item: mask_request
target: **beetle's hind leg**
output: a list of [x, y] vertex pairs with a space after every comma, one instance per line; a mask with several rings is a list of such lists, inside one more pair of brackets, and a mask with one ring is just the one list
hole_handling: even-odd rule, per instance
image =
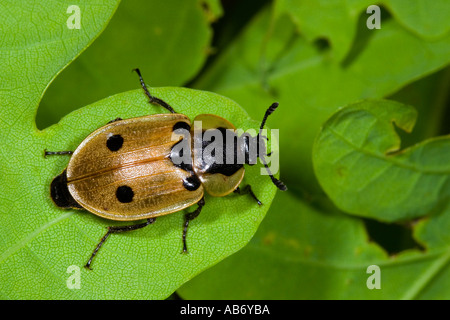
[[134, 71], [138, 74], [141, 86], [145, 93], [149, 99], [149, 102], [153, 104], [157, 104], [163, 107], [172, 113], [176, 113], [174, 109], [167, 103], [161, 99], [158, 98], [151, 95], [144, 81], [139, 69], [137, 68], [132, 70]]
[[186, 239], [189, 222], [197, 217], [200, 213], [202, 209], [205, 204], [204, 197], [202, 197], [200, 201], [197, 202], [198, 207], [195, 211], [185, 214], [185, 222], [182, 236], [183, 244], [183, 249], [182, 253], [186, 253], [188, 252], [187, 248]]
[[139, 224], [130, 225], [126, 226], [110, 226], [105, 234], [97, 245], [93, 252], [92, 253], [90, 258], [87, 263], [86, 262], [85, 268], [92, 270], [91, 265], [94, 258], [101, 247], [105, 241], [106, 241], [110, 234], [114, 233], [118, 233], [131, 231], [143, 228], [153, 223], [156, 219], [157, 218], [149, 218], [146, 222]]
[[250, 185], [246, 185], [242, 190], [238, 186], [234, 191], [234, 193], [236, 193], [240, 195], [249, 194], [250, 194], [252, 198], [256, 201], [259, 206], [263, 205], [262, 204], [262, 202], [257, 198], [252, 189]]
[[115, 118], [115, 119], [108, 122], [107, 124], [113, 123], [119, 121], [124, 120], [122, 118], [119, 117]]
[[44, 157], [47, 157], [49, 155], [72, 155], [73, 153], [73, 151], [47, 151], [47, 149], [44, 149]]

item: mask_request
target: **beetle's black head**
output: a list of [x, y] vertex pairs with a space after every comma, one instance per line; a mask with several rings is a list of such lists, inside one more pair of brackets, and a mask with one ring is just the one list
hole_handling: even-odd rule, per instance
[[[201, 171], [211, 174], [219, 173], [226, 176], [230, 176], [237, 172], [244, 164], [253, 165], [257, 163], [257, 158], [262, 157], [266, 155], [266, 147], [264, 139], [259, 139], [259, 135], [255, 137], [246, 132], [239, 136], [236, 131], [221, 127], [208, 130], [216, 133], [205, 138], [206, 131], [203, 131], [201, 140], [202, 142], [202, 162], [198, 165]], [[220, 145], [215, 145], [215, 148], [211, 148], [212, 144], [216, 142], [215, 136], [222, 137]], [[222, 154], [217, 154], [218, 151]]]

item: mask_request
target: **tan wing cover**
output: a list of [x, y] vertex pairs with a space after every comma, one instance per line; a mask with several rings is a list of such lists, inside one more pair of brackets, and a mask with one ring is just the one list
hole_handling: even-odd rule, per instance
[[[182, 139], [182, 136], [173, 134], [173, 126], [180, 121], [190, 124], [190, 119], [181, 114], [161, 114], [116, 121], [96, 130], [83, 141], [73, 154], [67, 169], [68, 188], [74, 199], [87, 210], [99, 216], [113, 220], [130, 221], [154, 217], [178, 211], [199, 201], [203, 195], [203, 186], [191, 192], [183, 186], [183, 180], [192, 174], [174, 166], [169, 157], [172, 146]], [[119, 201], [115, 193], [119, 186], [128, 186], [133, 192], [132, 202], [124, 203]], [[124, 142], [118, 151], [111, 151], [107, 146], [107, 139], [114, 135], [120, 135]]]

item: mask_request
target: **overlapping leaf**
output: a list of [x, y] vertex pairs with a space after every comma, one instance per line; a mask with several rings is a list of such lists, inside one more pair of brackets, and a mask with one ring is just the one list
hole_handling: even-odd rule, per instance
[[316, 174], [323, 188], [338, 207], [347, 212], [386, 221], [395, 221], [411, 219], [426, 215], [438, 204], [449, 199], [450, 195], [450, 140], [448, 136], [431, 139], [401, 151], [400, 140], [393, 126], [410, 132], [414, 125], [416, 114], [413, 108], [390, 101], [376, 100], [361, 102], [340, 110], [325, 123], [316, 141], [313, 151], [313, 161]]
[[[197, 88], [209, 90], [223, 94], [248, 107], [249, 114], [257, 118], [271, 102], [278, 101], [281, 107], [289, 109], [290, 117], [274, 117], [271, 121], [271, 127], [281, 129], [280, 143], [282, 168], [291, 171], [286, 181], [290, 184], [313, 192], [317, 191], [311, 163], [311, 152], [314, 139], [322, 123], [340, 107], [364, 98], [380, 98], [392, 94], [407, 84], [449, 64], [450, 49], [449, 32], [431, 42], [419, 37], [405, 28], [394, 19], [383, 21], [381, 30], [368, 30], [366, 24], [366, 14], [364, 10], [358, 12], [362, 16], [361, 23], [354, 26], [357, 30], [351, 49], [342, 62], [332, 58], [334, 48], [309, 40], [297, 30], [297, 24], [290, 19], [290, 15], [276, 14], [267, 7], [246, 28], [195, 84]], [[317, 16], [320, 12], [311, 10], [302, 15]], [[335, 28], [335, 24], [324, 19], [328, 29]]]
[[[428, 216], [413, 229], [413, 238], [425, 248], [424, 252], [408, 250], [391, 258], [377, 246], [368, 245], [364, 223], [328, 208], [316, 184], [311, 160], [313, 142], [323, 123], [341, 107], [362, 99], [386, 97], [408, 84], [414, 83], [394, 97], [421, 104], [419, 124], [407, 144], [411, 145], [421, 138], [440, 132], [448, 89], [448, 73], [423, 79], [420, 85], [415, 85], [414, 81], [449, 64], [450, 54], [448, 26], [444, 21], [446, 1], [440, 1], [428, 11], [441, 10], [436, 19], [420, 10], [416, 10], [420, 3], [379, 2], [383, 8], [381, 30], [367, 30], [365, 8], [370, 4], [364, 1], [345, 2], [346, 8], [338, 7], [339, 1], [323, 3], [311, 3], [285, 0], [276, 2], [274, 7], [257, 16], [197, 82], [195, 86], [220, 92], [252, 107], [248, 110], [255, 115], [274, 99], [290, 109], [288, 117], [272, 118], [272, 127], [280, 127], [282, 176], [296, 195], [277, 197], [258, 233], [247, 248], [194, 279], [180, 289], [183, 298], [224, 298], [232, 295], [239, 298], [282, 298], [286, 299], [307, 298], [448, 298], [449, 271], [447, 267], [449, 244], [445, 239], [448, 215], [439, 201], [445, 193], [432, 195], [433, 200], [408, 214], [395, 212], [395, 218], [386, 219], [387, 214], [380, 212], [380, 203], [370, 203], [370, 192], [365, 211], [376, 210], [382, 220], [404, 219], [415, 216]], [[365, 282], [369, 276], [365, 269], [372, 264], [380, 265], [382, 277], [382, 290], [369, 290]], [[372, 135], [375, 141], [399, 142], [388, 119], [383, 129]], [[411, 129], [415, 121], [416, 113], [410, 110], [406, 117], [401, 113], [407, 129]], [[366, 132], [367, 128], [356, 121], [350, 126]], [[366, 258], [357, 260], [353, 254], [355, 250]], [[334, 251], [317, 258], [327, 247]], [[357, 248], [350, 248], [341, 242], [356, 243]], [[335, 225], [337, 229], [328, 228], [327, 219]], [[402, 188], [396, 184], [390, 184], [390, 188]], [[321, 179], [327, 181], [328, 177], [324, 173]], [[352, 213], [363, 215], [360, 211]]]

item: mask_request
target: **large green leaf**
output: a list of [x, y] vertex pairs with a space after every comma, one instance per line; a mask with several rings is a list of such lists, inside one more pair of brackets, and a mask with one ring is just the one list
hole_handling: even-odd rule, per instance
[[[332, 59], [334, 47], [329, 48], [320, 41], [312, 41], [297, 31], [297, 24], [290, 19], [292, 14], [287, 15], [267, 8], [248, 24], [246, 28], [195, 83], [196, 88], [210, 90], [230, 97], [243, 105], [250, 106], [248, 110], [251, 115], [256, 116], [261, 113], [261, 108], [274, 100], [279, 101], [282, 106], [290, 109], [290, 117], [272, 119], [271, 127], [281, 129], [280, 135], [281, 165], [285, 172], [291, 171], [286, 178], [291, 188], [304, 189], [314, 192], [318, 191], [312, 169], [311, 152], [314, 139], [322, 123], [339, 108], [362, 98], [380, 98], [394, 93], [407, 84], [447, 65], [450, 61], [450, 34], [446, 33], [437, 39], [429, 40], [422, 38], [406, 29], [393, 18], [383, 20], [381, 30], [367, 30], [365, 10], [358, 11], [361, 17], [356, 25], [356, 35], [351, 48], [343, 61]], [[310, 9], [302, 15], [317, 16], [320, 11]], [[324, 20], [330, 30], [341, 23]], [[299, 139], [290, 139], [293, 135]]]
[[[258, 232], [247, 247], [187, 283], [178, 291], [183, 298], [293, 299], [306, 298], [346, 298], [369, 299], [426, 298], [448, 298], [449, 271], [447, 267], [449, 244], [446, 240], [448, 209], [436, 207], [421, 222], [409, 221], [406, 226], [379, 223], [383, 239], [375, 239], [363, 229], [365, 225], [371, 230], [372, 220], [348, 216], [327, 205], [327, 200], [320, 196], [321, 189], [317, 188], [311, 160], [313, 142], [323, 123], [340, 108], [363, 98], [377, 98], [389, 96], [415, 105], [420, 104], [418, 124], [412, 134], [399, 132], [403, 142], [407, 137], [408, 145], [448, 130], [443, 118], [448, 97], [448, 72], [432, 73], [448, 65], [450, 54], [448, 25], [443, 18], [449, 13], [441, 7], [447, 1], [438, 1], [435, 6], [429, 2], [427, 11], [443, 10], [435, 21], [432, 15], [421, 15], [417, 2], [378, 2], [383, 6], [381, 30], [367, 30], [365, 8], [370, 4], [364, 1], [346, 1], [343, 8], [335, 5], [344, 1], [280, 1], [260, 12], [221, 54], [195, 83], [196, 88], [206, 88], [226, 95], [247, 106], [250, 113], [256, 116], [269, 101], [278, 100], [281, 106], [290, 108], [289, 116], [271, 120], [271, 126], [280, 128], [282, 178], [288, 181], [290, 195], [282, 194], [278, 195]], [[409, 236], [413, 225], [413, 244], [403, 245], [391, 255], [372, 242], [379, 240], [384, 246], [389, 236], [400, 242], [402, 236]], [[381, 267], [382, 290], [369, 290], [365, 284], [368, 278], [367, 267], [373, 263]], [[396, 231], [387, 235], [385, 231], [392, 228]], [[441, 225], [433, 216], [442, 218]], [[422, 252], [417, 250], [421, 246], [426, 249]], [[353, 252], [361, 253], [361, 259]]]
[[[183, 298], [285, 298], [377, 298], [448, 298], [450, 246], [448, 234], [450, 212], [445, 192], [437, 193], [434, 185], [427, 183], [433, 195], [422, 202], [412, 199], [426, 212], [422, 214], [391, 197], [392, 203], [398, 210], [380, 210], [380, 204], [369, 201], [371, 193], [363, 193], [370, 208], [347, 215], [329, 204], [316, 180], [311, 159], [314, 140], [324, 122], [340, 108], [361, 99], [390, 97], [418, 107], [417, 125], [411, 135], [390, 124], [391, 115], [405, 115], [401, 112], [377, 114], [377, 130], [370, 141], [402, 141], [402, 151], [388, 156], [394, 158], [417, 148], [429, 152], [428, 142], [416, 143], [439, 134], [449, 134], [445, 120], [450, 74], [443, 69], [450, 61], [448, 13], [448, 1], [408, 1], [382, 0], [377, 3], [382, 9], [381, 30], [368, 30], [366, 7], [374, 3], [366, 0], [326, 1], [275, 0], [272, 7], [260, 10], [263, 2], [223, 2], [224, 12], [218, 0], [160, 1], [127, 1], [121, 4], [105, 32], [90, 46], [115, 11], [116, 4], [106, 5], [104, 1], [77, 2], [81, 10], [82, 30], [68, 30], [66, 26], [68, 2], [52, 2], [44, 8], [35, 1], [3, 1], [1, 5], [0, 69], [1, 150], [0, 245], [0, 297], [5, 298], [127, 298], [164, 298], [185, 281], [207, 268], [178, 291]], [[139, 86], [131, 70], [140, 67], [149, 86], [188, 85], [193, 78], [195, 87], [229, 96], [245, 107], [253, 118], [260, 119], [268, 105], [277, 99], [281, 108], [269, 121], [269, 126], [280, 128], [282, 177], [288, 183], [290, 194], [280, 194], [249, 245], [213, 267], [209, 267], [238, 250], [251, 238], [269, 205], [275, 191], [268, 178], [259, 177], [259, 167], [250, 167], [245, 179], [263, 200], [265, 206], [258, 208], [249, 196], [207, 199], [207, 205], [199, 218], [193, 221], [188, 236], [190, 255], [180, 255], [183, 213], [161, 217], [152, 226], [127, 234], [111, 236], [95, 259], [93, 273], [81, 268], [110, 223], [85, 212], [66, 211], [55, 208], [48, 195], [48, 183], [67, 165], [68, 157], [42, 158], [43, 149], [73, 149], [92, 130], [119, 116], [123, 118], [161, 112], [161, 108], [150, 106], [140, 90], [116, 94]], [[258, 127], [242, 109], [230, 100], [205, 92], [169, 87], [151, 90], [191, 117], [201, 112], [220, 114], [246, 129]], [[367, 288], [367, 266], [377, 264], [381, 271], [381, 290]], [[47, 92], [38, 115], [37, 128], [44, 128], [74, 109], [92, 104], [65, 117], [59, 124], [38, 132], [35, 125], [36, 109], [47, 85]], [[67, 282], [72, 274], [71, 266], [80, 266], [81, 289], [68, 289]], [[420, 217], [401, 224], [380, 223], [360, 216], [370, 216], [380, 220], [402, 219]], [[401, 122], [406, 129], [413, 125], [414, 111]], [[215, 21], [215, 36], [212, 40], [211, 23]], [[341, 199], [346, 211], [351, 200]], [[405, 235], [413, 242], [405, 245], [402, 240]], [[380, 228], [378, 235], [373, 232], [374, 223]], [[403, 160], [410, 163], [413, 152]], [[86, 47], [85, 53], [70, 63]], [[400, 187], [391, 179], [393, 189]], [[345, 190], [351, 194], [351, 183]], [[239, 34], [243, 23], [249, 22]], [[403, 186], [411, 187], [404, 179]]]
[[276, 197], [269, 213], [264, 220], [255, 236], [244, 249], [198, 276], [179, 289], [180, 296], [192, 299], [226, 299], [230, 297], [237, 299], [328, 299], [357, 297], [365, 291], [374, 298], [382, 294], [378, 291], [369, 291], [365, 284], [368, 276], [365, 272], [368, 266], [385, 259], [387, 255], [373, 243], [369, 243], [361, 221], [338, 213], [333, 209], [322, 211], [298, 199], [289, 191]]
[[[259, 174], [260, 166], [249, 167], [244, 184], [250, 184], [264, 205], [259, 208], [250, 196], [233, 195], [223, 198], [206, 197], [206, 205], [199, 217], [191, 223], [188, 236], [189, 254], [180, 254], [182, 248], [181, 237], [184, 218], [182, 212], [158, 218], [152, 226], [129, 233], [111, 236], [96, 257], [92, 271], [83, 268], [93, 249], [105, 232], [105, 226], [125, 224], [101, 219], [87, 212], [59, 209], [52, 203], [49, 193], [49, 186], [54, 176], [58, 175], [69, 162], [66, 156], [44, 157], [44, 150], [73, 150], [92, 131], [117, 117], [126, 118], [162, 112], [161, 107], [149, 105], [148, 100], [141, 89], [115, 95], [73, 112], [62, 119], [59, 123], [41, 131], [36, 128], [34, 119], [39, 102], [48, 83], [102, 31], [116, 9], [117, 3], [106, 5], [103, 1], [78, 3], [83, 17], [82, 28], [68, 30], [66, 26], [68, 4], [63, 2], [44, 8], [32, 1], [20, 3], [3, 3], [0, 9], [3, 18], [16, 16], [22, 19], [5, 19], [6, 36], [2, 38], [0, 55], [1, 75], [0, 81], [1, 123], [0, 137], [3, 142], [1, 151], [0, 246], [0, 297], [11, 299], [159, 299], [167, 297], [184, 282], [244, 246], [251, 238], [269, 207], [276, 188], [268, 178]], [[213, 93], [188, 89], [167, 87], [150, 89], [153, 94], [167, 101], [179, 112], [186, 114], [192, 118], [200, 112], [217, 114], [231, 120], [239, 129], [258, 128], [259, 124], [249, 118], [248, 114], [233, 101]], [[79, 267], [80, 289], [70, 289], [69, 283]], [[18, 29], [24, 37], [13, 36]], [[133, 76], [139, 88], [139, 82], [135, 74], [126, 73]]]
[[400, 139], [395, 130], [394, 125], [409, 132], [413, 129], [416, 117], [415, 109], [386, 99], [360, 102], [340, 110], [325, 123], [316, 141], [313, 151], [313, 161], [316, 174], [323, 188], [332, 200], [343, 210], [354, 214], [386, 221], [404, 220], [423, 216], [438, 204], [450, 198], [450, 136], [431, 139], [401, 151]]
[[[298, 198], [289, 192], [277, 195], [269, 212], [252, 240], [245, 248], [206, 271], [181, 287], [178, 291], [182, 298], [197, 299], [272, 299], [449, 299], [450, 271], [450, 239], [448, 235], [448, 229], [450, 225], [450, 210], [449, 201], [443, 204], [433, 212], [432, 216], [415, 225], [413, 229], [415, 239], [424, 246], [425, 250], [408, 250], [396, 255], [389, 255], [368, 237], [365, 225], [361, 220], [338, 212], [323, 200], [321, 207]], [[372, 283], [373, 270], [368, 267], [374, 265], [379, 267], [380, 289], [367, 287], [367, 282]]]
[[[128, 0], [122, 2], [107, 28], [91, 46], [62, 72], [49, 87], [41, 103], [37, 118], [38, 127], [43, 128], [56, 122], [63, 116], [71, 111], [116, 93], [136, 88], [135, 76], [130, 73], [133, 68], [140, 68], [149, 84], [153, 86], [180, 86], [194, 77], [209, 55], [212, 32], [209, 22], [210, 17], [221, 13], [213, 13], [221, 8], [211, 1], [212, 13], [206, 15], [201, 5], [202, 0], [180, 0], [152, 1]], [[83, 21], [87, 21], [83, 14]]]

